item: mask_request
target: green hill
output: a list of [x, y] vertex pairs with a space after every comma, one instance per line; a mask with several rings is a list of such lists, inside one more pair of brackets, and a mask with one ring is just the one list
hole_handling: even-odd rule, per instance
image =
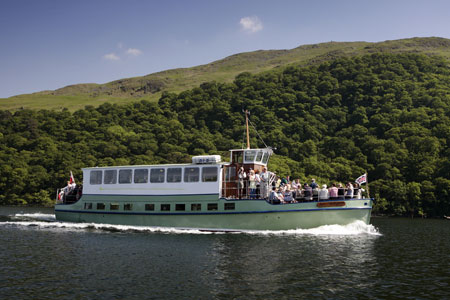
[[103, 84], [80, 84], [67, 86], [60, 89], [16, 96], [0, 99], [0, 109], [17, 110], [22, 108], [41, 109], [58, 109], [67, 108], [72, 111], [82, 108], [87, 105], [97, 106], [103, 103], [126, 103], [132, 101], [142, 100], [157, 101], [164, 91], [177, 93], [198, 86], [203, 83], [212, 81], [228, 83], [232, 82], [237, 75], [243, 72], [249, 72], [254, 74], [290, 65], [301, 66], [315, 65], [341, 57], [350, 57], [376, 53], [420, 53], [428, 55], [438, 55], [450, 60], [450, 40], [436, 37], [414, 38], [375, 43], [363, 42], [332, 42], [310, 45], [305, 45], [289, 50], [262, 50], [237, 54], [211, 63], [190, 68], [173, 69], [151, 74], [145, 76], [122, 79]]
[[[119, 105], [105, 103], [97, 107], [90, 106], [75, 112], [25, 109], [14, 112], [0, 110], [0, 204], [51, 204], [56, 188], [62, 186], [72, 169], [77, 180], [81, 181], [80, 167], [93, 166], [188, 162], [191, 155], [222, 154], [227, 158], [228, 150], [242, 146], [244, 117], [241, 110], [250, 109], [252, 121], [267, 144], [277, 148], [268, 168], [280, 175], [300, 179], [303, 184], [314, 176], [320, 184], [329, 184], [333, 181], [347, 182], [368, 171], [370, 184], [370, 195], [377, 199], [375, 211], [379, 213], [415, 216], [441, 216], [450, 214], [450, 69], [447, 58], [413, 53], [374, 53], [356, 57], [344, 57], [308, 66], [290, 66], [256, 74], [247, 72], [239, 74], [232, 83], [209, 82], [180, 93], [163, 93], [158, 102], [140, 101]], [[250, 142], [255, 146], [262, 146], [254, 131]]]

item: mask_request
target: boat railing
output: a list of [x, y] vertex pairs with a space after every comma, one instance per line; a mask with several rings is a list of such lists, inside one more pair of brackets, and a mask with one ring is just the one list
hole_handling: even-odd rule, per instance
[[70, 188], [67, 186], [63, 188], [58, 188], [56, 191], [56, 204], [71, 204], [77, 202], [80, 198], [82, 194], [82, 185], [76, 185], [75, 188]]
[[[362, 195], [362, 189], [354, 188], [352, 192], [345, 188], [338, 188], [337, 196], [331, 197], [328, 192], [322, 194], [319, 189], [311, 189], [311, 190], [299, 188], [293, 188], [286, 190], [283, 189], [282, 193], [286, 203], [295, 202], [322, 201], [331, 200], [340, 200], [361, 199], [365, 199]], [[254, 191], [250, 189], [248, 181], [244, 181], [242, 188], [238, 180], [228, 180], [224, 182], [222, 189], [221, 197], [229, 199], [268, 199], [273, 187], [272, 182], [262, 182], [256, 185], [256, 189]], [[280, 190], [277, 187], [277, 192]]]

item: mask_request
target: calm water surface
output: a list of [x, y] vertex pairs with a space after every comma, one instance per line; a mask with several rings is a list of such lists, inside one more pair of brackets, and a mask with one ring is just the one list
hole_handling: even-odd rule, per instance
[[450, 299], [450, 221], [444, 220], [395, 219], [373, 218], [371, 226], [356, 223], [346, 226], [331, 226], [314, 229], [273, 232], [221, 233], [205, 233], [194, 231], [85, 224], [77, 224], [56, 222], [52, 210], [0, 207], [0, 299], [264, 299], [268, 298], [281, 299]]

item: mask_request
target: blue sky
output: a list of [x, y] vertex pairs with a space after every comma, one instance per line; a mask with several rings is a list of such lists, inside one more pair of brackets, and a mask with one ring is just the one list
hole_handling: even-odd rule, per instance
[[216, 0], [165, 0], [158, 1], [76, 0], [0, 0], [0, 98], [50, 89], [56, 89], [67, 85], [81, 83], [103, 83], [118, 79], [144, 75], [168, 69], [205, 64], [237, 53], [265, 49], [291, 49], [300, 45], [332, 41], [366, 41], [373, 42], [413, 37], [438, 36], [450, 39], [450, 1], [411, 1], [359, 0], [312, 1]]

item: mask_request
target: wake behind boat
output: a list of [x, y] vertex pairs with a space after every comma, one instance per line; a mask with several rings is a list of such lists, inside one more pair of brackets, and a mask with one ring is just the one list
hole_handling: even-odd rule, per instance
[[[315, 182], [303, 186], [285, 179], [282, 184], [275, 173], [268, 171], [267, 166], [273, 151], [270, 147], [251, 149], [248, 136], [248, 116], [246, 112], [247, 130], [247, 148], [230, 150], [230, 162], [222, 162], [220, 155], [194, 156], [191, 164], [177, 164], [126, 166], [83, 168], [83, 185], [74, 185], [73, 176], [65, 189], [57, 192], [57, 203], [55, 207], [56, 219], [62, 221], [113, 224], [137, 226], [150, 226], [232, 231], [237, 230], [272, 230], [305, 229], [334, 224], [346, 225], [359, 220], [369, 225], [373, 199], [362, 197], [361, 188], [355, 188], [351, 185], [345, 189], [336, 187], [319, 189]], [[366, 176], [358, 178], [360, 183], [365, 182]]]

